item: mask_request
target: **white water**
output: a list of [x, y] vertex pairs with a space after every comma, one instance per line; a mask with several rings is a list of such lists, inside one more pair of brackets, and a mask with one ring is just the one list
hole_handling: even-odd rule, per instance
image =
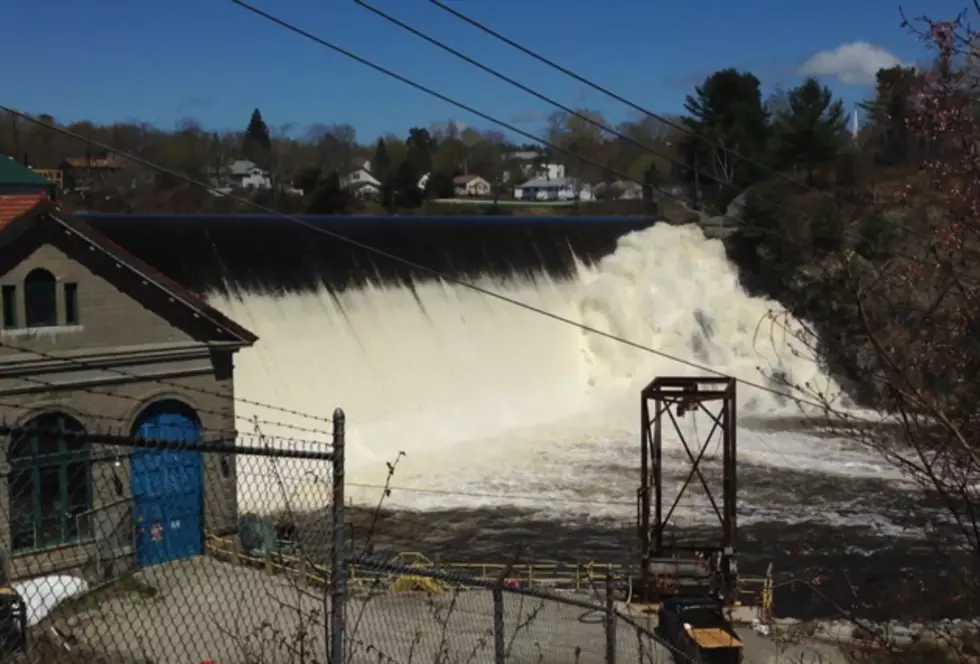
[[[358, 502], [377, 503], [389, 463], [403, 450], [386, 504], [423, 509], [511, 504], [532, 507], [560, 517], [581, 514], [633, 517], [639, 460], [639, 388], [657, 375], [704, 375], [708, 372], [624, 345], [459, 286], [425, 282], [414, 289], [377, 286], [333, 297], [326, 292], [280, 298], [271, 296], [211, 297], [212, 304], [260, 336], [256, 346], [237, 355], [236, 388], [239, 397], [327, 418], [338, 405], [347, 412], [348, 493]], [[581, 268], [577, 278], [559, 283], [546, 277], [518, 283], [481, 281], [479, 285], [524, 303], [752, 383], [766, 383], [765, 373], [777, 371], [794, 383], [837, 392], [791, 333], [772, 334], [764, 320], [779, 304], [745, 296], [718, 240], [706, 240], [698, 228], [661, 225], [623, 237], [616, 252], [591, 269]], [[841, 442], [785, 432], [763, 434], [744, 429], [739, 432], [739, 460], [795, 469], [815, 469], [844, 476], [884, 476], [889, 473], [877, 458], [846, 448]], [[240, 466], [240, 508], [262, 512], [280, 509], [285, 499], [294, 510], [325, 505], [329, 472], [326, 462], [251, 460]], [[237, 414], [281, 423], [259, 425], [263, 435], [326, 440], [326, 436], [290, 430], [284, 423], [329, 430], [330, 424], [239, 403]], [[800, 407], [776, 395], [739, 384], [739, 414], [797, 415]], [[711, 422], [689, 416], [683, 426], [704, 436]], [[683, 453], [675, 438], [668, 437], [668, 456]], [[696, 519], [697, 504], [678, 516]], [[756, 506], [764, 519], [766, 506]]]

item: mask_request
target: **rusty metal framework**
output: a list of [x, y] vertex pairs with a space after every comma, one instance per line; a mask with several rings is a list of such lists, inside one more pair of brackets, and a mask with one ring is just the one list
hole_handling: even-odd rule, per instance
[[[688, 594], [713, 594], [724, 600], [734, 601], [737, 583], [736, 547], [737, 541], [736, 503], [737, 499], [736, 446], [736, 380], [728, 377], [657, 377], [641, 391], [641, 425], [642, 429], [641, 480], [637, 495], [641, 568], [639, 594], [647, 601], [658, 601], [664, 597]], [[720, 528], [718, 540], [693, 546], [666, 542], [665, 531], [681, 499], [694, 479], [699, 481], [717, 517]], [[663, 445], [665, 420], [669, 423], [680, 442], [690, 463], [690, 471], [677, 494], [669, 504], [664, 494], [663, 473]], [[701, 464], [710, 444], [717, 439], [719, 435], [722, 454], [722, 486], [711, 487], [702, 471]], [[686, 414], [699, 412], [707, 415], [713, 424], [703, 440], [689, 441], [677, 421]], [[720, 506], [715, 497], [720, 493]]]

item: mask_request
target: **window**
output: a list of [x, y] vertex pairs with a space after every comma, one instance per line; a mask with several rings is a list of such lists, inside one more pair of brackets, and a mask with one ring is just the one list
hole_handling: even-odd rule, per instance
[[25, 323], [27, 327], [39, 327], [54, 326], [58, 324], [57, 307], [57, 285], [55, 277], [47, 270], [38, 268], [33, 270], [26, 276], [24, 284], [25, 310]]
[[79, 325], [78, 293], [78, 285], [75, 283], [64, 283], [64, 290], [65, 320], [65, 325]]
[[88, 445], [71, 439], [59, 432], [84, 433], [82, 425], [71, 417], [55, 413], [48, 413], [32, 419], [25, 427], [36, 431], [11, 437], [8, 450], [9, 475], [8, 480], [10, 515], [11, 547], [14, 552], [54, 546], [79, 540], [88, 534], [80, 531], [77, 517], [90, 509], [92, 504], [91, 463]]
[[17, 327], [17, 313], [16, 286], [10, 285], [4, 285], [0, 294], [2, 298], [2, 321], [4, 329], [13, 329]]

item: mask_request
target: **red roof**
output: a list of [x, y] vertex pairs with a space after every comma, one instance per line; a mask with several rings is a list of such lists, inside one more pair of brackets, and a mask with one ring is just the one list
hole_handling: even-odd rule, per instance
[[36, 205], [46, 198], [45, 193], [35, 193], [33, 194], [0, 195], [0, 230], [14, 219], [19, 217], [31, 209]]

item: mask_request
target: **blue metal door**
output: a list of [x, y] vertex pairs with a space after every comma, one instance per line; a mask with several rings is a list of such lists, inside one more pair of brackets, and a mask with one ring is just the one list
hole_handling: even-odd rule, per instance
[[[203, 465], [200, 453], [189, 451], [164, 451], [145, 448], [134, 448], [131, 459], [131, 488], [134, 504], [134, 519], [136, 530], [137, 561], [141, 567], [201, 555], [203, 547]], [[159, 412], [145, 419], [139, 428], [138, 435], [144, 439], [173, 440], [192, 443], [200, 442], [200, 428], [192, 418], [178, 412]]]

